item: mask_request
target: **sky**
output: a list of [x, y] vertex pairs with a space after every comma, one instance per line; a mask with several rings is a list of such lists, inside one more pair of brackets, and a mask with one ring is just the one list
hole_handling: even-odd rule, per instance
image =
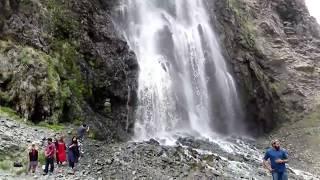
[[320, 0], [305, 0], [309, 10], [310, 14], [316, 18], [319, 24], [320, 24]]

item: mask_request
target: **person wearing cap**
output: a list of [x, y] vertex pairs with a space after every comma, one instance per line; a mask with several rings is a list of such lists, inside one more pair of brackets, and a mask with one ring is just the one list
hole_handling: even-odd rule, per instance
[[38, 165], [38, 151], [36, 145], [36, 144], [34, 141], [31, 145], [31, 147], [29, 149], [29, 168], [28, 172], [32, 171], [32, 173], [35, 173], [36, 169]]
[[[288, 180], [288, 177], [285, 164], [288, 163], [288, 155], [287, 151], [281, 148], [280, 147], [280, 141], [277, 139], [275, 139], [271, 141], [271, 143], [272, 147], [267, 150], [263, 159], [263, 166], [267, 169], [268, 169], [271, 174], [272, 174], [273, 180]], [[269, 162], [268, 160], [270, 160], [270, 164]]]

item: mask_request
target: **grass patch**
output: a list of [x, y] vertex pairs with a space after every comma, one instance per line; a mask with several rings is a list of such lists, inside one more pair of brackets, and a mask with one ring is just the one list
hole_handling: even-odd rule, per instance
[[0, 116], [9, 118], [15, 120], [23, 121], [23, 119], [12, 109], [8, 107], [0, 106]]
[[17, 174], [18, 176], [24, 174], [22, 173], [27, 173], [27, 168], [25, 167], [24, 167], [17, 169], [15, 172], [16, 176]]
[[52, 124], [45, 122], [39, 122], [41, 123], [37, 124], [38, 126], [43, 127], [50, 129], [54, 131], [60, 131], [64, 130], [64, 126], [61, 125], [56, 123], [52, 123]]
[[90, 130], [88, 136], [88, 138], [93, 139], [97, 139], [97, 133], [92, 130]]
[[38, 151], [38, 162], [42, 165], [46, 164], [45, 163], [45, 156], [43, 152]]
[[8, 171], [12, 165], [12, 161], [8, 160], [2, 160], [4, 161], [0, 161], [0, 169], [6, 171]]

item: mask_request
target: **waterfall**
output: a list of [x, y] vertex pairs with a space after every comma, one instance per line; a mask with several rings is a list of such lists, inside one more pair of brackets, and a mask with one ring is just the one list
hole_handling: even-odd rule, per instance
[[234, 80], [229, 72], [216, 36], [204, 3], [202, 0], [123, 0], [117, 18], [117, 22], [132, 50], [136, 53], [140, 68], [138, 95], [138, 106], [136, 112], [136, 120], [134, 130], [136, 139], [158, 138], [164, 138], [182, 134], [210, 137], [214, 132], [225, 133], [237, 133], [242, 128], [240, 105]]

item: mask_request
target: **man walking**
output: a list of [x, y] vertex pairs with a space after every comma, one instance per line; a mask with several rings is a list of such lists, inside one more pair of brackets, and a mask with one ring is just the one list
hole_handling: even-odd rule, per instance
[[[280, 148], [280, 141], [277, 139], [271, 141], [272, 148], [268, 149], [263, 159], [263, 166], [269, 170], [272, 174], [273, 180], [288, 180], [288, 176], [287, 174], [285, 162], [286, 164], [288, 161], [288, 156], [287, 151], [283, 150], [285, 149]], [[268, 160], [270, 160], [271, 164], [270, 166], [270, 164]]]
[[52, 139], [50, 138], [49, 137], [47, 141], [48, 143], [45, 149], [45, 164], [44, 175], [47, 175], [48, 174], [49, 164], [50, 166], [50, 173], [53, 173], [54, 169], [54, 158], [55, 150], [55, 146], [52, 142]]
[[77, 137], [79, 141], [79, 146], [80, 152], [83, 156], [84, 151], [83, 150], [83, 143], [85, 134], [89, 132], [89, 126], [88, 126], [85, 124], [84, 124], [80, 126], [77, 131]]

